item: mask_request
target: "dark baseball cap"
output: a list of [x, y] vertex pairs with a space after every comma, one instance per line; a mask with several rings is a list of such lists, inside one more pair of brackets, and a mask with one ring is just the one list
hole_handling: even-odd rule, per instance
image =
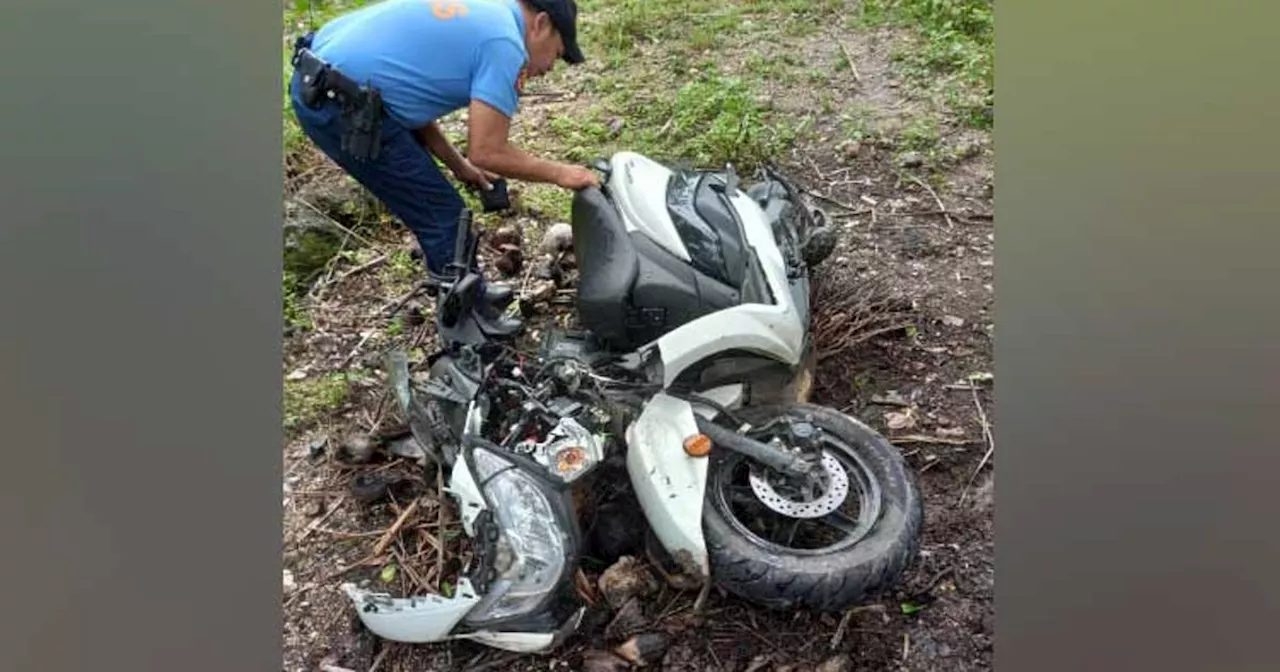
[[578, 12], [575, 0], [526, 0], [529, 6], [538, 11], [547, 13], [551, 21], [560, 35], [564, 44], [564, 50], [563, 59], [570, 64], [580, 64], [586, 60], [577, 42], [576, 35], [576, 20]]

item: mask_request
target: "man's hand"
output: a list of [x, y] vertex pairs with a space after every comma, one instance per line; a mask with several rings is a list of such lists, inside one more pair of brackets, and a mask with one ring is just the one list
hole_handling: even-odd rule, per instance
[[499, 179], [499, 175], [480, 169], [466, 159], [462, 159], [458, 166], [453, 168], [453, 173], [458, 180], [463, 183], [486, 191], [492, 188], [492, 181]]
[[573, 190], [577, 190], [600, 185], [599, 177], [594, 171], [581, 166], [564, 164], [556, 176], [555, 183], [562, 188]]
[[472, 101], [469, 114], [469, 157], [476, 165], [513, 179], [555, 184], [563, 188], [576, 190], [600, 184], [598, 177], [587, 168], [534, 157], [512, 146], [508, 141], [510, 120], [495, 108], [478, 99]]

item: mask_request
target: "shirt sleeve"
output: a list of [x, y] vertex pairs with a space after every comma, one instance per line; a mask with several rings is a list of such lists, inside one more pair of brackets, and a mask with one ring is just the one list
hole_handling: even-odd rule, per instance
[[517, 82], [527, 57], [523, 49], [507, 39], [493, 39], [482, 44], [477, 55], [477, 66], [472, 80], [470, 94], [472, 98], [480, 100], [496, 108], [509, 118], [513, 118], [518, 108]]

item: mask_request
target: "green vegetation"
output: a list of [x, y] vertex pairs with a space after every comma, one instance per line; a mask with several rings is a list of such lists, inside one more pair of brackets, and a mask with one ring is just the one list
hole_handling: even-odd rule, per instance
[[939, 130], [937, 122], [933, 117], [923, 115], [912, 118], [899, 135], [899, 143], [902, 150], [930, 153], [938, 147], [940, 141]]
[[994, 0], [863, 0], [861, 14], [857, 21], [865, 26], [894, 25], [908, 28], [919, 35], [920, 43], [897, 53], [898, 60], [905, 65], [907, 74], [919, 82], [930, 83], [940, 74], [951, 78], [944, 86], [948, 104], [968, 123], [979, 128], [990, 128], [994, 122], [991, 112], [994, 101]]
[[283, 316], [287, 327], [305, 329], [311, 326], [309, 317], [302, 302], [302, 297], [305, 292], [303, 284], [296, 274], [286, 269], [283, 273]]
[[401, 248], [390, 253], [384, 268], [383, 277], [384, 282], [393, 292], [404, 292], [410, 289], [415, 279], [421, 272], [421, 263], [413, 258], [409, 250]]
[[562, 222], [569, 222], [573, 196], [571, 192], [559, 188], [553, 185], [535, 184], [522, 185], [522, 192], [520, 199], [525, 212], [546, 219]]
[[341, 373], [332, 373], [320, 378], [285, 381], [283, 398], [284, 406], [284, 427], [289, 430], [299, 429], [314, 422], [340, 407], [350, 398], [351, 387], [346, 375]]
[[666, 113], [671, 122], [670, 134], [654, 138], [666, 153], [705, 164], [722, 164], [730, 160], [747, 167], [759, 163], [785, 148], [795, 137], [783, 126], [769, 123], [768, 116], [757, 101], [749, 84], [740, 78], [713, 75], [702, 77], [681, 87], [669, 107], [658, 104], [655, 111], [659, 114]]

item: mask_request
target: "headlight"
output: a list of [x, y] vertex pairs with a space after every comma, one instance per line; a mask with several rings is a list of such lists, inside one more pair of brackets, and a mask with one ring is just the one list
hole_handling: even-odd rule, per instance
[[[500, 533], [495, 543], [495, 568], [500, 572], [485, 596], [467, 616], [469, 623], [486, 622], [521, 615], [535, 608], [557, 588], [566, 563], [565, 540], [556, 515], [549, 500], [532, 476], [513, 465], [498, 472], [482, 487], [487, 499], [492, 503]], [[473, 452], [478, 471], [491, 473], [498, 463], [510, 463], [482, 449]]]

